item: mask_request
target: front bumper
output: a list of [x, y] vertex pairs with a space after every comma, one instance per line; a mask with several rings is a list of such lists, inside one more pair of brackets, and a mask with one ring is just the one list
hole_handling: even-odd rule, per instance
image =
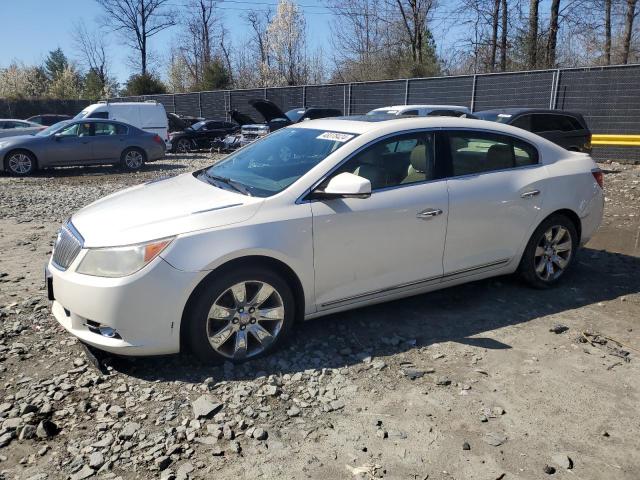
[[[202, 276], [198, 273], [179, 271], [159, 257], [140, 271], [130, 276], [119, 278], [105, 278], [79, 274], [71, 270], [61, 271], [50, 262], [48, 268], [51, 279], [53, 301], [52, 312], [57, 321], [69, 332], [84, 342], [101, 350], [123, 355], [157, 355], [177, 353], [180, 349], [180, 322], [188, 297]], [[106, 336], [100, 333], [98, 325], [105, 331], [116, 331], [117, 335]], [[86, 252], [82, 251], [71, 267], [75, 267]]]

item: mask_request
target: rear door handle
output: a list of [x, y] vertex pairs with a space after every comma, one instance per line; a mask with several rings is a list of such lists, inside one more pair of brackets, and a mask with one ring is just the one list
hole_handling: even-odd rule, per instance
[[427, 220], [440, 215], [444, 212], [440, 209], [427, 209], [417, 213], [416, 217], [423, 220]]
[[521, 198], [531, 198], [536, 196], [540, 194], [540, 191], [538, 190], [530, 190], [532, 191], [528, 191], [521, 194]]

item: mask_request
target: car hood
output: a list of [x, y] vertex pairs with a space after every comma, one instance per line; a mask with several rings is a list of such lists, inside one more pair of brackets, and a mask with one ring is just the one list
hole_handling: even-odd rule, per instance
[[288, 119], [285, 113], [276, 105], [272, 102], [268, 100], [260, 99], [254, 99], [247, 102], [262, 115], [266, 122], [269, 122], [275, 119]]
[[[35, 137], [34, 134], [41, 130], [34, 127], [35, 128], [23, 129], [14, 129], [0, 130], [0, 144], [1, 142], [0, 148], [5, 148], [10, 146], [21, 145], [39, 140], [44, 137]], [[11, 142], [9, 143], [5, 145], [5, 142]]]
[[199, 180], [191, 172], [171, 178], [156, 180], [117, 192], [101, 199], [85, 207], [73, 215], [71, 219], [72, 223], [84, 239], [86, 247], [100, 247], [128, 245], [200, 230], [209, 229], [246, 221], [255, 214], [263, 202], [261, 198], [250, 197], [216, 187]]
[[253, 119], [248, 115], [242, 113], [236, 110], [231, 110], [229, 114], [233, 120], [241, 126], [249, 124], [254, 124], [256, 123], [254, 119]]

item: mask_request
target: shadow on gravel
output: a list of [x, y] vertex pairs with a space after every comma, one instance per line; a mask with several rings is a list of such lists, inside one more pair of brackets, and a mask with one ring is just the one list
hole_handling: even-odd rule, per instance
[[[152, 381], [180, 381], [190, 383], [199, 383], [212, 376], [214, 381], [252, 379], [264, 375], [302, 372], [308, 369], [338, 368], [359, 363], [366, 356], [379, 357], [403, 352], [413, 348], [449, 341], [458, 342], [474, 347], [493, 349], [507, 349], [512, 347], [482, 334], [507, 326], [640, 292], [640, 258], [586, 248], [580, 252], [572, 272], [559, 287], [548, 290], [535, 290], [521, 283], [517, 277], [501, 277], [477, 282], [312, 320], [299, 325], [289, 347], [264, 358], [251, 361], [242, 365], [204, 366], [188, 355], [164, 357], [127, 359], [114, 357], [107, 359], [114, 369], [124, 374]], [[597, 329], [598, 317], [589, 318]]]

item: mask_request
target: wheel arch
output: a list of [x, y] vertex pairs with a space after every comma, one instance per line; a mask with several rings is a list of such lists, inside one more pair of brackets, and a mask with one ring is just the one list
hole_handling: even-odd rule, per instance
[[6, 163], [8, 160], [9, 156], [13, 153], [22, 151], [28, 153], [34, 157], [36, 165], [36, 169], [40, 168], [39, 167], [39, 159], [35, 152], [27, 148], [21, 147], [17, 147], [19, 148], [14, 148], [10, 150], [7, 152], [2, 160], [5, 170], [6, 172]]
[[303, 287], [299, 277], [289, 265], [278, 259], [264, 255], [249, 255], [229, 260], [212, 270], [198, 283], [189, 296], [183, 310], [180, 325], [180, 350], [185, 351], [187, 344], [185, 336], [186, 329], [182, 327], [185, 325], [195, 299], [207, 286], [211, 279], [217, 276], [223, 275], [228, 271], [246, 266], [262, 266], [270, 269], [281, 275], [290, 287], [294, 296], [295, 304], [295, 317], [296, 321], [304, 317], [305, 307], [305, 297]]
[[578, 244], [580, 244], [582, 235], [582, 222], [579, 216], [576, 212], [572, 210], [567, 208], [563, 208], [554, 211], [548, 215], [538, 223], [538, 227], [540, 225], [550, 217], [554, 215], [563, 215], [567, 217], [571, 220], [575, 227], [578, 234]]

